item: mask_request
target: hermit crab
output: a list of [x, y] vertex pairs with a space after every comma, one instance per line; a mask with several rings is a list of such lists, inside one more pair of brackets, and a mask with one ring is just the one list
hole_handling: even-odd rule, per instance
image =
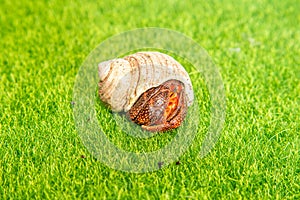
[[125, 57], [102, 62], [98, 65], [98, 72], [100, 80], [99, 85], [99, 98], [110, 107], [113, 112], [123, 112], [130, 120], [139, 125], [145, 130], [153, 132], [160, 132], [170, 130], [179, 127], [183, 121], [187, 113], [187, 109], [192, 103], [194, 99], [192, 84], [188, 74], [180, 63], [170, 56], [159, 52], [139, 52]]

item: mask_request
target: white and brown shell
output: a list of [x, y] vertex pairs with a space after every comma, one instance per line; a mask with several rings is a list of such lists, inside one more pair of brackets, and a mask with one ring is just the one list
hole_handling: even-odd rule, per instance
[[125, 57], [102, 62], [98, 66], [98, 73], [100, 78], [99, 87], [99, 93], [101, 100], [109, 105], [114, 112], [127, 112], [142, 94], [150, 88], [156, 87], [169, 80], [175, 79], [183, 83], [185, 91], [187, 103], [188, 107], [192, 104], [194, 97], [191, 81], [188, 74], [182, 65], [170, 56], [159, 52], [139, 52]]

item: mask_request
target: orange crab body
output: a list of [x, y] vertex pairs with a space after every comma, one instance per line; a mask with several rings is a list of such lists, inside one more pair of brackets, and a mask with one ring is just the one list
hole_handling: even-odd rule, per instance
[[176, 128], [181, 125], [182, 122], [186, 115], [187, 104], [185, 99], [184, 86], [180, 81], [175, 80], [171, 80], [164, 83], [157, 87], [152, 88], [143, 93], [132, 107], [127, 114], [133, 122], [142, 126], [143, 129], [153, 132], [159, 131], [165, 131]]

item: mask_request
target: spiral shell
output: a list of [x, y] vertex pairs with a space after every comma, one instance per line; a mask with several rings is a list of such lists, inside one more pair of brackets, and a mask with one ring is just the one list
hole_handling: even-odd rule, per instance
[[149, 89], [160, 85], [169, 80], [177, 80], [183, 83], [185, 91], [187, 103], [189, 107], [192, 103], [194, 98], [192, 86], [190, 78], [188, 74], [180, 63], [179, 63], [173, 58], [165, 54], [158, 52], [139, 52], [125, 57], [102, 62], [98, 66], [98, 73], [100, 78], [99, 87], [99, 93], [101, 100], [109, 105], [114, 112], [127, 112], [142, 94]]

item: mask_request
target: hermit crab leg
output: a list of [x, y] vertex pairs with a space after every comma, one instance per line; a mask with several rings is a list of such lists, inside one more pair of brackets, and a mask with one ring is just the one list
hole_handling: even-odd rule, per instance
[[172, 81], [168, 83], [167, 82], [168, 89], [170, 89], [169, 93], [169, 97], [167, 101], [167, 106], [164, 111], [164, 116], [161, 121], [161, 123], [152, 124], [148, 125], [142, 125], [142, 128], [149, 131], [154, 132], [161, 131], [165, 131], [176, 128], [181, 125], [182, 122], [186, 115], [186, 101], [184, 92], [183, 88], [181, 84], [175, 84], [174, 85]]

